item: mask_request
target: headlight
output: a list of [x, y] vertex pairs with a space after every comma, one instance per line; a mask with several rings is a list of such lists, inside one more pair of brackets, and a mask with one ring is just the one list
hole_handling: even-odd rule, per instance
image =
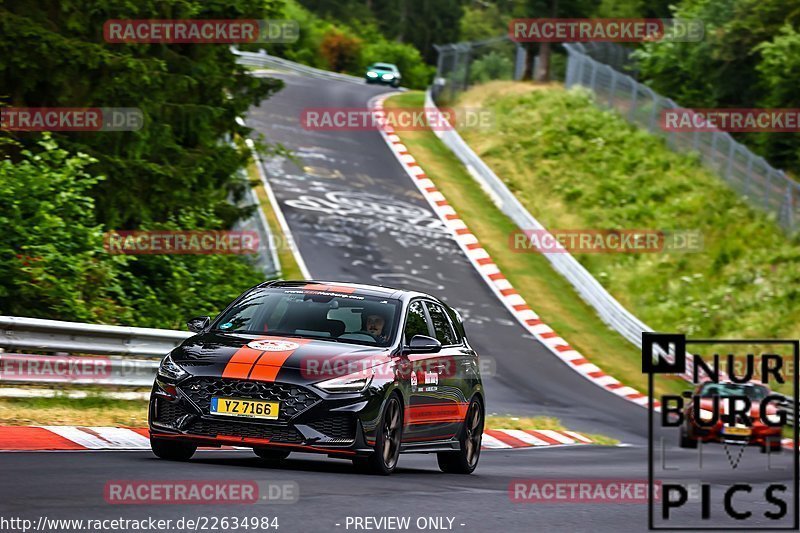
[[394, 78], [394, 75], [390, 73], [389, 73], [381, 75], [382, 79], [389, 80]]
[[157, 372], [159, 376], [175, 380], [180, 379], [188, 375], [188, 372], [174, 362], [168, 354], [162, 361]]
[[373, 78], [379, 77], [378, 76], [378, 74], [374, 72], [370, 71], [368, 73], [367, 71], [367, 76]]
[[319, 383], [316, 386], [327, 392], [339, 392], [343, 393], [360, 392], [366, 389], [372, 381], [373, 377], [372, 372], [367, 373], [359, 372], [359, 373], [332, 379]]
[[710, 421], [713, 419], [714, 415], [713, 411], [701, 408], [699, 411], [699, 415], [701, 420], [706, 421]]
[[773, 413], [766, 413], [765, 416], [768, 421], [773, 424], [781, 424], [782, 421], [780, 412], [777, 412]]

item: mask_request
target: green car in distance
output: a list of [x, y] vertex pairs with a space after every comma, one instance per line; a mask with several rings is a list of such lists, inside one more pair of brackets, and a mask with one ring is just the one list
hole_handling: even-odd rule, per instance
[[367, 84], [378, 83], [390, 85], [393, 87], [398, 87], [402, 77], [396, 65], [388, 63], [374, 63], [368, 67], [365, 77]]

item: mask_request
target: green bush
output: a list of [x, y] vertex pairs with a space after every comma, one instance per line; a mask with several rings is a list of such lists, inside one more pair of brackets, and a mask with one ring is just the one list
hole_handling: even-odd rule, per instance
[[[375, 62], [385, 62], [397, 64], [403, 77], [403, 85], [412, 88], [423, 89], [431, 82], [435, 68], [425, 63], [418, 49], [410, 44], [387, 39], [373, 21], [352, 19], [346, 22], [324, 19], [298, 4], [296, 0], [286, 0], [284, 17], [299, 21], [300, 37], [296, 43], [271, 44], [264, 47], [269, 53], [314, 67], [344, 72], [356, 76], [363, 76], [368, 65]], [[337, 52], [334, 59], [334, 51], [344, 51], [343, 55]], [[346, 44], [358, 42], [357, 47]], [[341, 62], [338, 58], [345, 58]]]
[[[799, 43], [796, 29], [800, 23], [800, 4], [793, 0], [681, 0], [673, 8], [675, 18], [703, 20], [705, 30], [704, 38], [698, 42], [645, 42], [636, 53], [641, 80], [663, 95], [672, 98], [681, 106], [700, 108], [800, 108], [800, 93], [797, 89]], [[800, 139], [797, 135], [776, 133], [741, 133], [733, 135], [764, 157], [774, 166], [800, 173]]]
[[493, 50], [473, 62], [470, 66], [470, 83], [482, 83], [494, 80], [510, 80], [513, 76], [514, 64], [511, 57], [498, 51]]
[[[108, 254], [103, 246], [103, 228], [96, 220], [95, 203], [88, 191], [105, 178], [89, 173], [93, 160], [85, 154], [70, 154], [46, 134], [36, 150], [21, 150], [15, 162], [7, 157], [0, 161], [0, 273], [0, 313], [63, 320], [182, 329], [186, 319], [200, 314], [216, 314], [244, 289], [263, 280], [246, 259], [235, 256], [128, 256]], [[187, 214], [175, 222], [160, 224], [159, 229], [193, 229], [202, 227], [200, 219], [213, 220], [213, 213], [202, 217]], [[13, 148], [6, 139], [4, 147]]]

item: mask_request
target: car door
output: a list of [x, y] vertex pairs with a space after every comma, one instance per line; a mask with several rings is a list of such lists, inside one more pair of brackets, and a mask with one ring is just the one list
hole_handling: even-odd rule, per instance
[[420, 354], [407, 354], [410, 365], [410, 399], [406, 418], [407, 426], [405, 442], [449, 439], [459, 430], [459, 422], [464, 419], [463, 394], [459, 386], [458, 355], [458, 338], [444, 310], [440, 305], [429, 300], [416, 300], [410, 305], [405, 334], [404, 342], [408, 343], [413, 336], [419, 334], [434, 337], [442, 343], [442, 350], [436, 353]]
[[[405, 422], [403, 441], [408, 442], [426, 440], [427, 428], [423, 418], [420, 414], [425, 407], [425, 369], [428, 365], [428, 361], [434, 358], [435, 354], [404, 354], [402, 365], [407, 371], [402, 372], [406, 380], [408, 401], [404, 418]], [[407, 310], [403, 335], [403, 345], [407, 346], [412, 338], [416, 335], [422, 335], [433, 337], [433, 332], [422, 300], [418, 299], [411, 302]]]
[[430, 428], [433, 438], [450, 438], [458, 432], [466, 415], [468, 400], [465, 396], [466, 389], [464, 371], [465, 354], [462, 340], [443, 306], [437, 302], [426, 300], [425, 305], [434, 337], [442, 344], [442, 350], [429, 360], [428, 380], [437, 382], [435, 387], [429, 387], [427, 400], [434, 409], [435, 423], [431, 424]]

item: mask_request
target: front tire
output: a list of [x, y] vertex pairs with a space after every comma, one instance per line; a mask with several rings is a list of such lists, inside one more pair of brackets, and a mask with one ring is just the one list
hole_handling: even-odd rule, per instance
[[444, 473], [471, 474], [477, 466], [480, 454], [482, 434], [484, 427], [484, 416], [482, 403], [475, 397], [470, 403], [459, 440], [461, 450], [454, 452], [438, 452], [437, 457], [439, 467]]
[[395, 469], [398, 461], [402, 437], [403, 425], [403, 413], [401, 401], [397, 395], [393, 394], [388, 400], [384, 409], [379, 425], [373, 452], [369, 456], [354, 458], [353, 462], [356, 469], [362, 472], [383, 475], [390, 475]]
[[686, 427], [683, 424], [680, 429], [680, 433], [679, 446], [682, 448], [694, 449], [698, 447], [697, 441], [690, 436]]
[[193, 456], [197, 449], [197, 445], [191, 443], [162, 439], [157, 439], [151, 438], [150, 441], [152, 451], [158, 458], [173, 461], [187, 461]]

